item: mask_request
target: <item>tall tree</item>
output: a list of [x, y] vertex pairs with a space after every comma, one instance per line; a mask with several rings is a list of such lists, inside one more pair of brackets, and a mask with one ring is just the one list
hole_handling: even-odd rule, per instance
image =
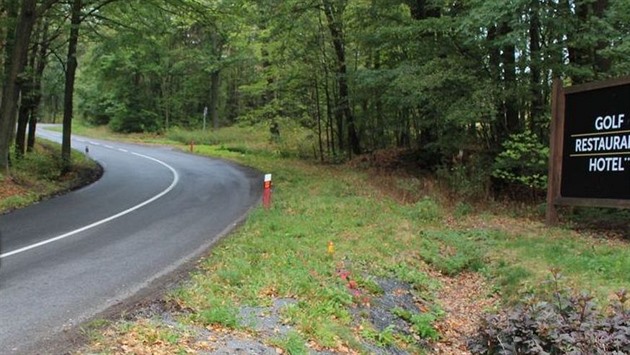
[[21, 83], [19, 75], [23, 72], [26, 65], [26, 59], [28, 52], [31, 35], [37, 18], [37, 0], [23, 0], [19, 12], [15, 28], [9, 30], [14, 32], [14, 41], [10, 47], [10, 52], [6, 60], [6, 77], [2, 92], [2, 100], [0, 103], [0, 167], [7, 175], [9, 171], [9, 151], [16, 121], [16, 114]]
[[77, 66], [78, 66], [77, 55], [77, 47], [79, 38], [80, 24], [81, 26], [83, 4], [82, 0], [73, 0], [70, 12], [70, 31], [67, 56], [66, 68], [64, 102], [63, 128], [62, 147], [61, 157], [64, 171], [70, 170], [71, 162], [71, 136], [74, 102], [74, 90]]
[[[344, 29], [344, 14], [347, 4], [347, 0], [322, 0], [322, 5], [327, 21], [328, 28], [332, 39], [332, 43], [336, 57], [336, 80], [338, 88], [338, 101], [335, 108], [335, 113], [338, 122], [338, 126], [342, 127], [342, 122], [345, 124], [349, 146], [349, 150], [355, 154], [361, 154], [361, 148], [353, 114], [351, 106], [348, 82], [348, 71], [346, 57], [346, 47]], [[340, 142], [340, 149], [344, 148], [341, 132], [339, 132]]]

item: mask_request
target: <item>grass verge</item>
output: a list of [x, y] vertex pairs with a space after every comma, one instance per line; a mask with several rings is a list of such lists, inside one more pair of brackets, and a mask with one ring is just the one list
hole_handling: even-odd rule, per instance
[[[200, 262], [198, 271], [180, 287], [166, 295], [168, 301], [187, 311], [177, 315], [176, 326], [159, 319], [120, 323], [105, 331], [105, 336], [89, 348], [89, 352], [121, 352], [131, 339], [148, 351], [158, 350], [160, 345], [176, 346], [169, 340], [186, 339], [181, 349], [203, 350], [209, 340], [191, 341], [191, 329], [232, 329], [258, 336], [256, 331], [239, 320], [239, 311], [244, 307], [267, 307], [280, 297], [297, 301], [281, 311], [282, 322], [292, 326], [291, 332], [269, 339], [266, 343], [288, 353], [301, 353], [323, 348], [337, 352], [371, 352], [395, 347], [413, 353], [429, 352], [431, 342], [439, 341], [441, 334], [436, 324], [445, 315], [436, 296], [442, 275], [453, 277], [470, 272], [479, 272], [489, 278], [491, 286], [481, 291], [489, 297], [498, 293], [507, 302], [514, 302], [527, 293], [542, 293], [551, 270], [560, 269], [571, 287], [592, 291], [601, 303], [620, 288], [630, 284], [628, 241], [599, 238], [597, 234], [576, 232], [567, 228], [546, 228], [540, 222], [511, 215], [510, 211], [491, 213], [457, 204], [451, 210], [441, 196], [427, 194], [420, 183], [401, 184], [402, 177], [380, 178], [379, 182], [393, 182], [388, 186], [374, 186], [372, 172], [339, 166], [323, 165], [294, 158], [300, 154], [289, 154], [291, 146], [268, 142], [264, 130], [229, 128], [208, 136], [202, 132], [176, 132], [173, 136], [149, 138], [188, 149], [190, 141], [208, 143], [194, 145], [195, 153], [234, 160], [274, 174], [273, 204], [269, 210], [258, 209], [252, 213], [243, 227], [217, 245], [208, 258]], [[372, 312], [387, 292], [385, 285], [390, 279], [407, 285], [417, 312], [395, 307], [390, 325], [378, 323]], [[406, 186], [404, 203], [389, 193], [394, 185]], [[403, 330], [395, 325], [402, 321], [409, 326]]]
[[101, 170], [97, 164], [80, 153], [75, 151], [72, 152], [72, 168], [67, 172], [61, 174], [60, 145], [44, 140], [38, 140], [33, 152], [27, 153], [21, 158], [13, 160], [10, 176], [0, 175], [0, 213], [5, 213], [9, 211], [27, 206], [40, 200], [84, 185], [95, 180], [100, 176]]

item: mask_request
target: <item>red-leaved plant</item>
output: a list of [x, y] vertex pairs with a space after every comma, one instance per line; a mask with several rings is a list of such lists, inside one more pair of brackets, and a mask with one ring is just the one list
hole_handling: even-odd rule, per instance
[[615, 300], [608, 310], [600, 310], [587, 293], [575, 294], [559, 287], [559, 273], [554, 270], [551, 281], [553, 289], [550, 297], [530, 297], [523, 303], [515, 307], [484, 318], [476, 336], [469, 341], [469, 349], [474, 354], [630, 354], [630, 310], [626, 306], [628, 295], [625, 290], [618, 292]]

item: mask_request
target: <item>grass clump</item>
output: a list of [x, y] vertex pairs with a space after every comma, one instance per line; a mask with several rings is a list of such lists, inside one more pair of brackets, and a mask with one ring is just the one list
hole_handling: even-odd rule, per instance
[[205, 325], [220, 325], [231, 328], [238, 328], [240, 325], [238, 319], [238, 309], [234, 307], [223, 304], [217, 304], [214, 306], [206, 309], [200, 312], [196, 318], [197, 321], [199, 321]]
[[455, 275], [465, 271], [478, 271], [482, 269], [486, 266], [486, 255], [488, 251], [488, 241], [489, 235], [487, 231], [479, 230], [481, 231], [432, 231], [422, 232], [422, 248], [419, 253], [426, 262], [445, 275]]
[[396, 342], [396, 338], [395, 327], [391, 326], [387, 327], [381, 331], [376, 330], [371, 324], [365, 324], [362, 325], [361, 335], [372, 343], [380, 347], [385, 348], [393, 346]]
[[439, 334], [434, 325], [437, 319], [437, 316], [431, 312], [419, 313], [413, 313], [407, 310], [400, 308], [394, 308], [393, 313], [410, 324], [411, 326], [411, 330], [418, 336], [423, 339], [437, 340], [439, 338]]
[[294, 331], [290, 331], [286, 335], [271, 340], [270, 343], [275, 346], [282, 349], [291, 355], [303, 355], [309, 353], [308, 349], [305, 345], [306, 341], [299, 333]]

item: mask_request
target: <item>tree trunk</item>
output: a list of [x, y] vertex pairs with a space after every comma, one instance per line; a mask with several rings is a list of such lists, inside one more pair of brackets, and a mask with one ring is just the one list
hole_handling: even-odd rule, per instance
[[[420, 142], [419, 144], [424, 154], [431, 160], [437, 160], [437, 152], [435, 148], [429, 148], [433, 143], [437, 142], [439, 128], [437, 122], [439, 122], [439, 118], [436, 113], [425, 114], [421, 119], [423, 121], [416, 125], [422, 128], [416, 140]], [[412, 18], [417, 21], [420, 21], [433, 18], [439, 18], [441, 15], [441, 9], [436, 2], [432, 2], [427, 0], [404, 0], [410, 8]], [[400, 117], [404, 117], [405, 123], [399, 125], [399, 131], [396, 139], [398, 146], [410, 146], [411, 140], [409, 129], [409, 124], [411, 112], [398, 112]], [[433, 40], [434, 46], [438, 47], [442, 45], [439, 38], [438, 33], [432, 34], [423, 34], [427, 41]]]
[[9, 153], [10, 145], [15, 128], [16, 113], [20, 88], [20, 81], [19, 76], [24, 70], [25, 63], [31, 36], [36, 19], [36, 0], [23, 0], [15, 31], [15, 41], [9, 58], [7, 74], [5, 80], [5, 84], [2, 89], [2, 101], [0, 104], [0, 167], [5, 173], [9, 173]]
[[[608, 39], [600, 39], [597, 43], [593, 51], [593, 62], [595, 74], [595, 78], [597, 78], [603, 73], [610, 71], [612, 64], [611, 60], [601, 55], [601, 51], [606, 49], [609, 45]], [[593, 5], [593, 13], [598, 19], [602, 19], [604, 16], [609, 4], [609, 0], [596, 0]]]
[[328, 74], [328, 70], [326, 65], [324, 65], [325, 75], [324, 86], [326, 102], [327, 126], [327, 133], [328, 151], [329, 155], [334, 157], [337, 155], [335, 145], [335, 136], [333, 116], [332, 101], [329, 84]]
[[35, 142], [36, 127], [39, 119], [39, 109], [42, 97], [42, 78], [47, 62], [46, 62], [49, 46], [48, 30], [49, 28], [49, 20], [46, 18], [43, 19], [43, 25], [41, 37], [41, 43], [39, 46], [39, 51], [37, 55], [37, 62], [34, 75], [34, 94], [32, 102], [32, 107], [30, 115], [29, 127], [27, 143], [27, 151], [29, 152], [33, 150]]
[[314, 102], [316, 107], [317, 127], [318, 133], [318, 142], [320, 158], [321, 161], [324, 162], [324, 152], [322, 134], [322, 120], [321, 107], [319, 87], [319, 82], [316, 75], [314, 81], [314, 94], [315, 98]]
[[[504, 102], [505, 132], [504, 138], [512, 134], [517, 133], [521, 130], [520, 127], [518, 107], [518, 100], [516, 91], [517, 87], [516, 78], [516, 50], [514, 44], [508, 43], [502, 47], [501, 56], [503, 71], [505, 97]], [[507, 22], [503, 22], [498, 30], [501, 37], [509, 35], [512, 30]]]
[[69, 171], [71, 164], [71, 128], [73, 116], [73, 99], [76, 70], [78, 65], [77, 58], [77, 47], [79, 36], [79, 29], [81, 21], [82, 0], [73, 0], [71, 11], [71, 26], [68, 46], [68, 50], [65, 81], [64, 102], [63, 129], [62, 148], [62, 156], [63, 172]]
[[210, 117], [213, 123], [213, 129], [216, 131], [219, 127], [219, 117], [218, 106], [220, 86], [220, 70], [216, 70], [211, 73], [211, 81], [210, 104], [209, 108], [210, 112]]
[[[20, 103], [18, 111], [17, 130], [15, 136], [15, 152], [18, 159], [22, 158], [26, 150], [26, 131], [29, 120], [30, 108], [32, 107], [33, 89], [32, 77], [31, 73], [27, 74], [23, 73], [22, 79], [25, 80], [21, 86]], [[31, 70], [32, 66], [28, 69]]]
[[[591, 41], [584, 37], [600, 35], [595, 33], [588, 33], [583, 27], [573, 28], [573, 33], [568, 34], [571, 45], [568, 49], [570, 63], [574, 69], [571, 77], [573, 84], [579, 84], [584, 83], [593, 79], [598, 79], [602, 73], [606, 73], [610, 70], [612, 63], [610, 59], [602, 56], [601, 51], [605, 49], [609, 46], [609, 40], [601, 37], [594, 45], [581, 43], [580, 42], [585, 39], [587, 43]], [[609, 5], [609, 0], [580, 1], [576, 1], [574, 5], [567, 0], [565, 5], [570, 13], [574, 6], [578, 24], [585, 24], [590, 21], [594, 21], [593, 18], [602, 19]]]
[[531, 100], [530, 115], [531, 117], [529, 127], [532, 132], [537, 132], [541, 137], [544, 133], [536, 131], [543, 126], [544, 104], [544, 97], [543, 86], [541, 80], [542, 77], [540, 68], [541, 60], [541, 40], [540, 33], [541, 27], [539, 13], [539, 0], [533, 0], [530, 11], [530, 29], [529, 33], [530, 45], [530, 90]]
[[220, 85], [220, 71], [219, 66], [221, 59], [222, 46], [219, 42], [218, 34], [214, 31], [211, 35], [212, 47], [213, 54], [215, 57], [217, 67], [212, 71], [211, 76], [210, 101], [209, 110], [210, 110], [209, 115], [213, 123], [214, 130], [218, 130], [219, 126], [218, 103], [219, 99]]
[[[20, 103], [18, 117], [18, 124], [15, 139], [15, 150], [17, 158], [21, 158], [26, 152], [26, 138], [27, 126], [30, 120], [30, 116], [33, 110], [35, 94], [35, 83], [36, 59], [38, 52], [39, 45], [32, 45], [31, 53], [25, 59], [28, 64], [28, 68], [22, 75], [22, 81], [20, 97]], [[40, 32], [39, 28], [34, 32]]]
[[349, 152], [356, 154], [361, 154], [361, 149], [359, 139], [356, 129], [354, 117], [350, 106], [349, 93], [349, 89], [347, 79], [347, 68], [345, 48], [345, 42], [343, 30], [343, 4], [336, 7], [332, 4], [331, 0], [324, 0], [323, 5], [336, 56], [337, 66], [336, 78], [339, 92], [338, 95], [337, 111], [340, 118], [344, 118], [346, 127], [349, 147]]
[[406, 0], [407, 5], [410, 7], [411, 15], [413, 19], [418, 20], [429, 18], [435, 18], [440, 17], [441, 13], [440, 14], [440, 9], [436, 6], [431, 6], [428, 2], [430, 1], [424, 0]]

